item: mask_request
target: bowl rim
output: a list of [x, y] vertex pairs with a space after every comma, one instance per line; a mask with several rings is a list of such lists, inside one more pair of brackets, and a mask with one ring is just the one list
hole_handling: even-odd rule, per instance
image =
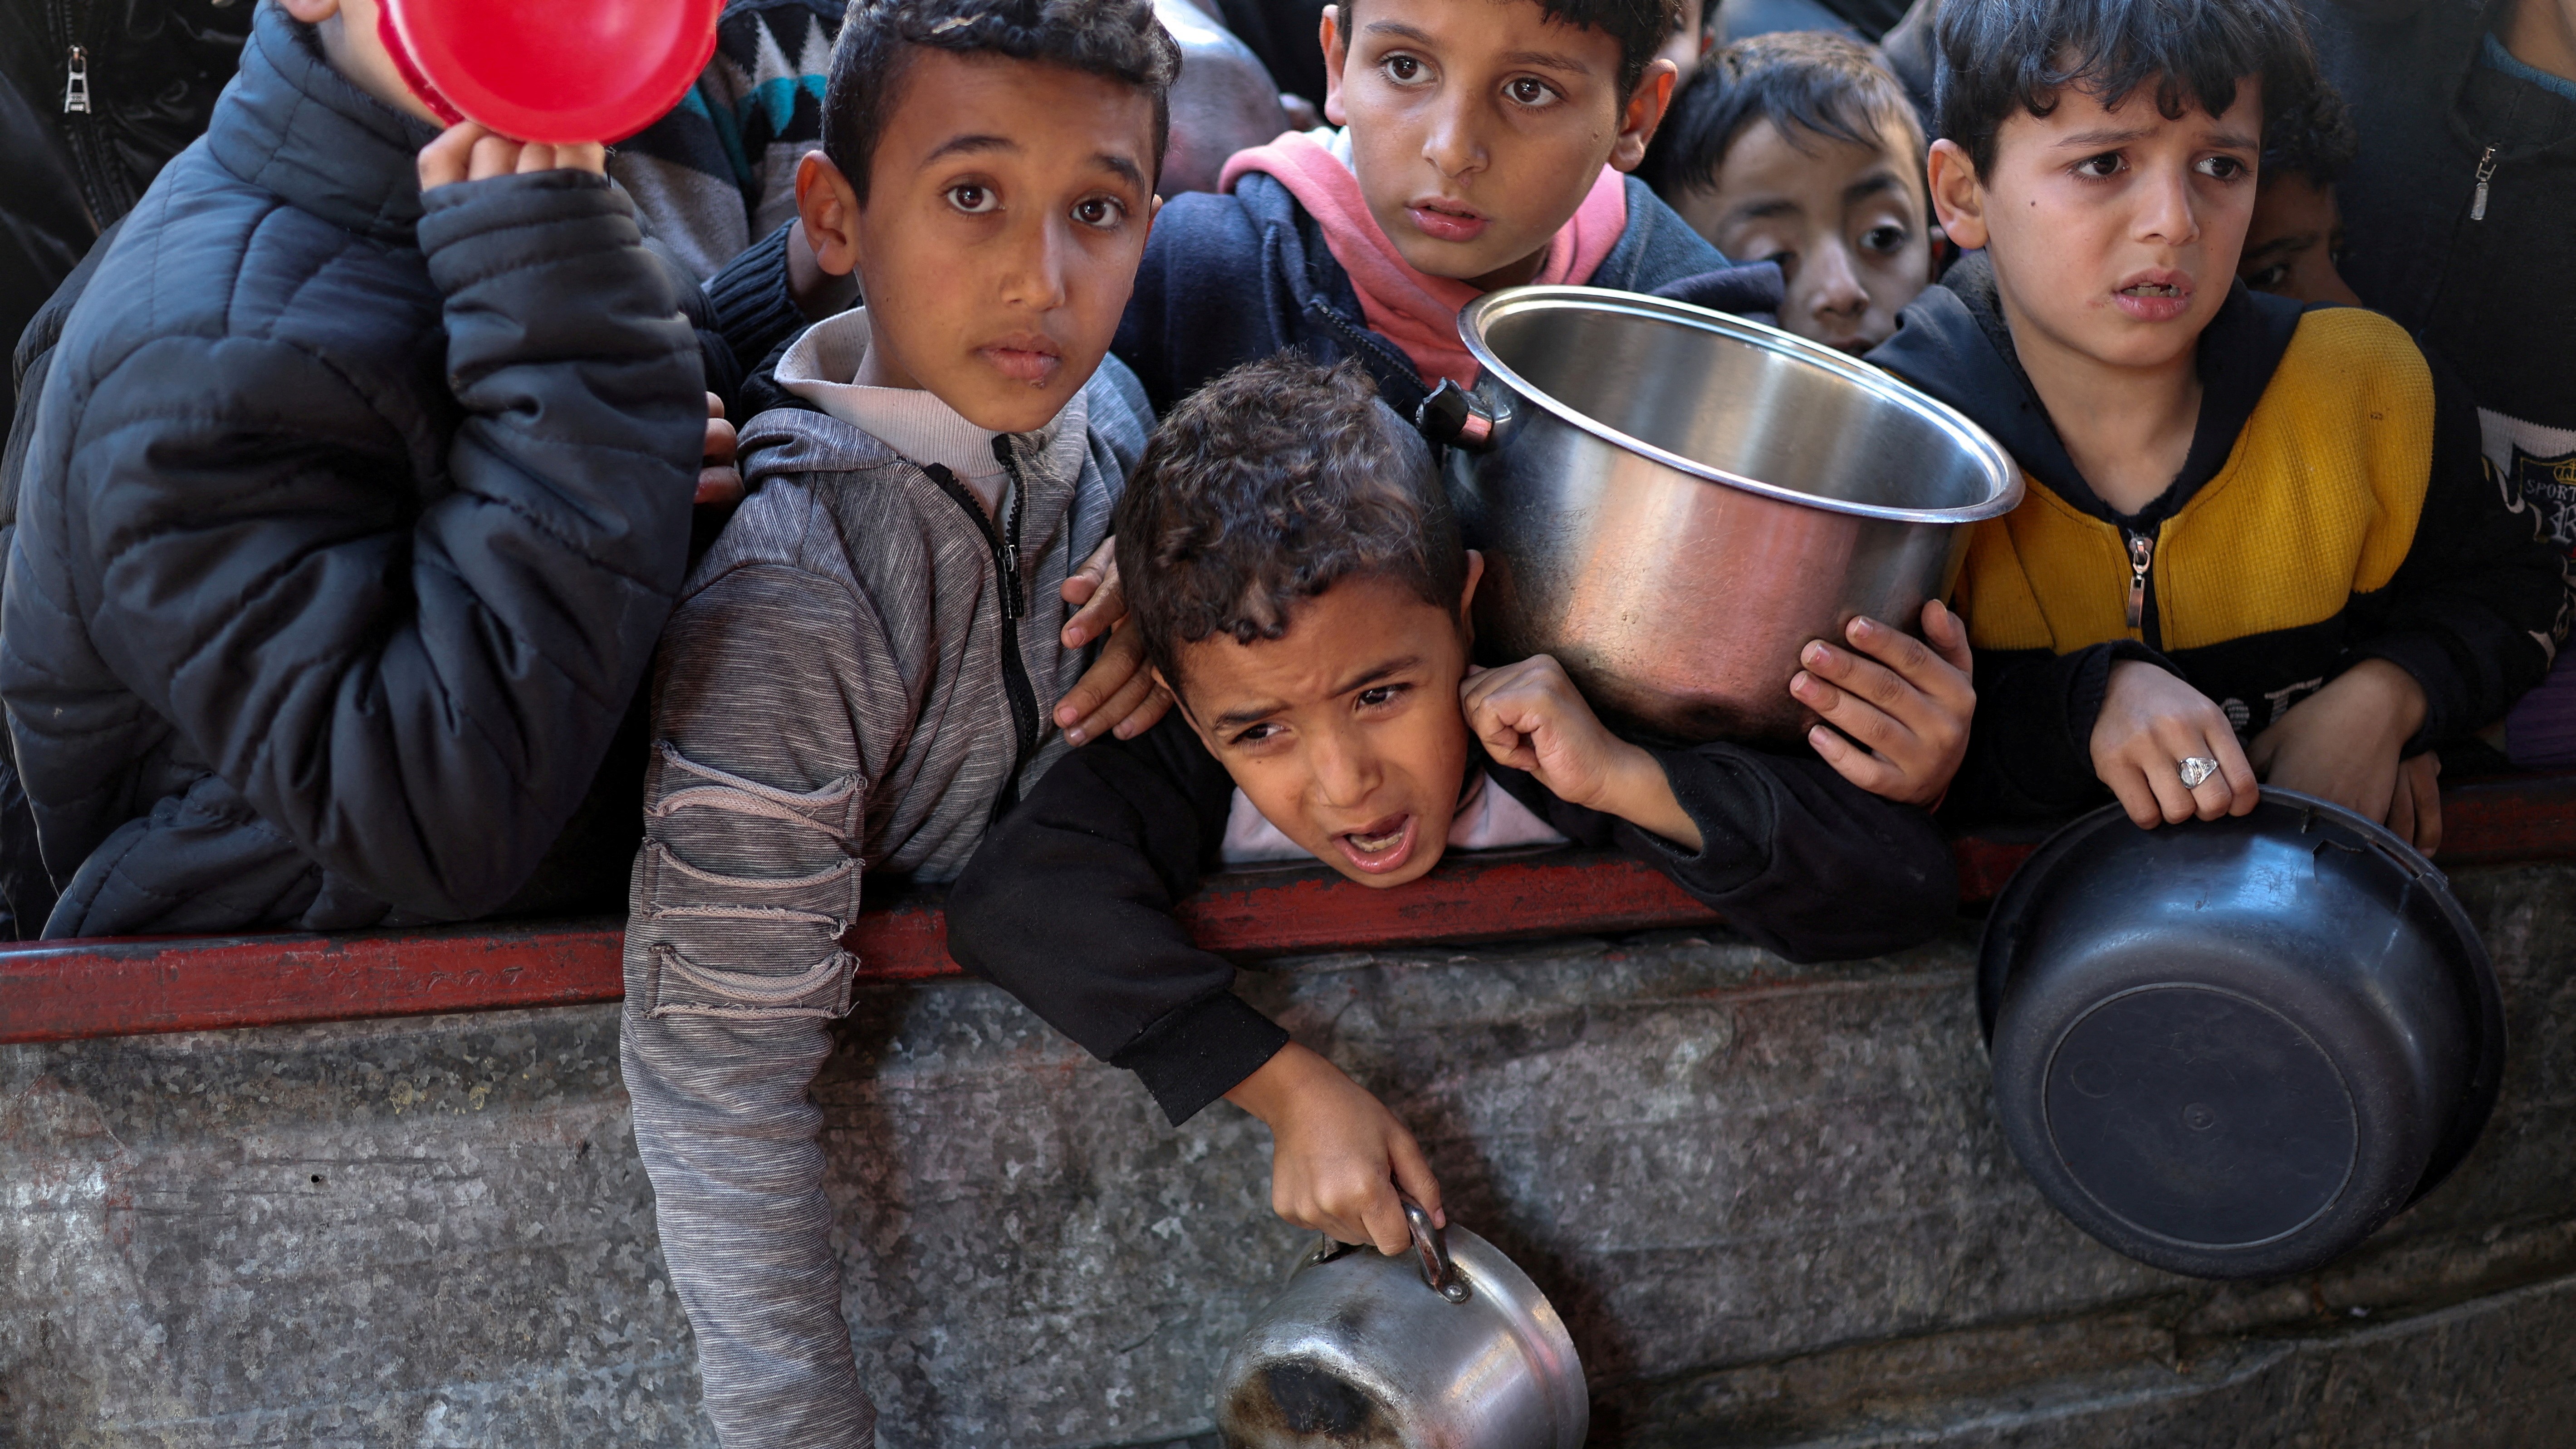
[[[1462, 342], [1487, 373], [1501, 379], [1518, 395], [1564, 422], [1599, 439], [1693, 477], [1781, 501], [1838, 513], [1909, 523], [1964, 524], [2006, 515], [2022, 501], [2025, 489], [2022, 470], [1993, 438], [1965, 415], [1866, 362], [1776, 327], [1676, 300], [1605, 288], [1551, 284], [1504, 288], [1478, 297], [1459, 312], [1458, 329]], [[1573, 310], [1630, 315], [1686, 325], [1815, 366], [1929, 422], [1984, 465], [1993, 486], [1990, 496], [1976, 503], [1949, 508], [1911, 509], [1828, 498], [1713, 467], [1644, 441], [1571, 407], [1532, 383], [1497, 355], [1485, 337], [1488, 326], [1516, 313]]]

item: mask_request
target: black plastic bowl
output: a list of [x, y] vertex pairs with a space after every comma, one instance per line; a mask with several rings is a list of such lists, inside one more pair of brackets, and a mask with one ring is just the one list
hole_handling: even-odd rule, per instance
[[2107, 1246], [2155, 1267], [2206, 1278], [2259, 1278], [2307, 1271], [2347, 1251], [2441, 1181], [2471, 1149], [2495, 1104], [2505, 1053], [2504, 1021], [2490, 959], [2441, 873], [2392, 833], [2347, 809], [2294, 792], [2270, 789], [2249, 816], [2140, 830], [2115, 806], [2084, 817], [2048, 839], [1999, 897], [1983, 937], [1979, 995], [2001, 1119], [2011, 1147], [2046, 1198]]

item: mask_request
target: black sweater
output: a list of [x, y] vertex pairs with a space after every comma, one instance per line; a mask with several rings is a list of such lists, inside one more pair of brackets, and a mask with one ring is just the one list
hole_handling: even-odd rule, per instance
[[[1097, 1057], [1138, 1074], [1176, 1125], [1235, 1086], [1285, 1044], [1287, 1033], [1232, 993], [1234, 969], [1224, 958], [1194, 946], [1171, 911], [1216, 865], [1234, 789], [1232, 779], [1176, 715], [1135, 741], [1102, 740], [1061, 760], [1018, 808], [992, 829], [947, 898], [949, 951], [964, 967], [1001, 985]], [[1652, 751], [1704, 840], [1696, 854], [1619, 819], [1559, 801], [1528, 774], [1478, 760], [1494, 781], [1579, 846], [1613, 846], [1653, 866], [1761, 945], [1793, 959], [1857, 958], [1917, 944], [1940, 930], [1954, 913], [1958, 889], [1950, 853], [1926, 813], [1859, 791], [1819, 759], [1713, 744]]]

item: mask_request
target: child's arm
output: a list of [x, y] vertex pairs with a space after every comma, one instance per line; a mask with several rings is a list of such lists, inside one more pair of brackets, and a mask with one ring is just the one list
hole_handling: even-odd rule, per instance
[[1105, 739], [1064, 756], [1011, 813], [993, 827], [947, 896], [949, 952], [964, 967], [997, 983], [1100, 1060], [1136, 1072], [1175, 1126], [1223, 1095], [1273, 1128], [1273, 1207], [1291, 1223], [1397, 1251], [1407, 1242], [1396, 1185], [1438, 1215], [1439, 1192], [1413, 1138], [1375, 1098], [1233, 993], [1232, 963], [1194, 946], [1172, 912], [1214, 859], [1234, 790], [1231, 778], [1177, 717], [1132, 740]]
[[[674, 613], [661, 654], [654, 713], [655, 748], [644, 785], [646, 839], [635, 863], [626, 938], [620, 1061], [639, 1153], [653, 1184], [661, 1252], [699, 1347], [705, 1407], [726, 1443], [845, 1444], [864, 1434], [868, 1411], [844, 1322], [812, 1079], [831, 1052], [831, 1020], [846, 1012], [855, 962], [837, 939], [858, 914], [873, 745], [880, 757], [902, 738], [909, 706], [872, 611], [846, 580], [763, 561], [729, 568]], [[754, 497], [739, 524], [768, 535], [781, 532], [775, 493]], [[881, 727], [888, 738], [862, 742], [864, 727]]]
[[[1851, 959], [1916, 945], [1946, 927], [1957, 910], [1956, 871], [1946, 844], [1924, 811], [1861, 790], [1819, 758], [1775, 755], [1722, 742], [1683, 748], [1647, 748], [1620, 739], [1604, 727], [1553, 659], [1541, 656], [1472, 676], [1461, 689], [1472, 728], [1501, 767], [1496, 781], [1511, 789], [1515, 768], [1531, 772], [1514, 791], [1570, 838], [1589, 845], [1614, 844], [1653, 865], [1754, 940], [1791, 959]], [[1533, 782], [1546, 788], [1535, 801], [1523, 792]]]

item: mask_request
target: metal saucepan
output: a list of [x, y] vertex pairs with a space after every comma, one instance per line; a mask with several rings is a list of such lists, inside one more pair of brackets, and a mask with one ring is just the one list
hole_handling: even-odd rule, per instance
[[1448, 479], [1468, 542], [1487, 557], [1476, 603], [1479, 649], [1490, 663], [1552, 653], [1606, 716], [1673, 740], [1794, 741], [1814, 718], [1786, 690], [1807, 640], [1835, 639], [1856, 614], [1917, 630], [1922, 605], [1952, 585], [1972, 523], [2009, 512], [2023, 496], [2021, 473], [1990, 437], [1962, 416], [1865, 363], [1783, 331], [1687, 304], [1602, 289], [1540, 285], [1488, 293], [1461, 312], [1460, 334], [1484, 370], [1473, 395], [1448, 388], [1423, 410], [1425, 431], [1452, 443]]
[[2506, 1036], [2496, 979], [2480, 939], [2439, 871], [2389, 830], [2344, 808], [2294, 792], [2270, 788], [2250, 815], [2139, 830], [2116, 805], [2067, 825], [2022, 866], [1998, 900], [1984, 932], [1979, 993], [2003, 1131], [2027, 1172], [2060, 1212], [2112, 1248], [2161, 1269], [2210, 1278], [2267, 1277], [2306, 1271], [2346, 1251], [2439, 1183], [2472, 1148], [2498, 1097]]
[[1578, 1355], [1549, 1301], [1508, 1258], [1469, 1230], [1452, 1226], [1444, 1235], [1418, 1205], [1406, 1203], [1416, 1255], [1396, 1259], [1329, 1241], [1299, 1259], [1286, 1286], [1230, 1351], [1218, 1374], [1217, 1423], [1227, 1449], [1579, 1449], [1589, 1429], [1588, 1396]]

